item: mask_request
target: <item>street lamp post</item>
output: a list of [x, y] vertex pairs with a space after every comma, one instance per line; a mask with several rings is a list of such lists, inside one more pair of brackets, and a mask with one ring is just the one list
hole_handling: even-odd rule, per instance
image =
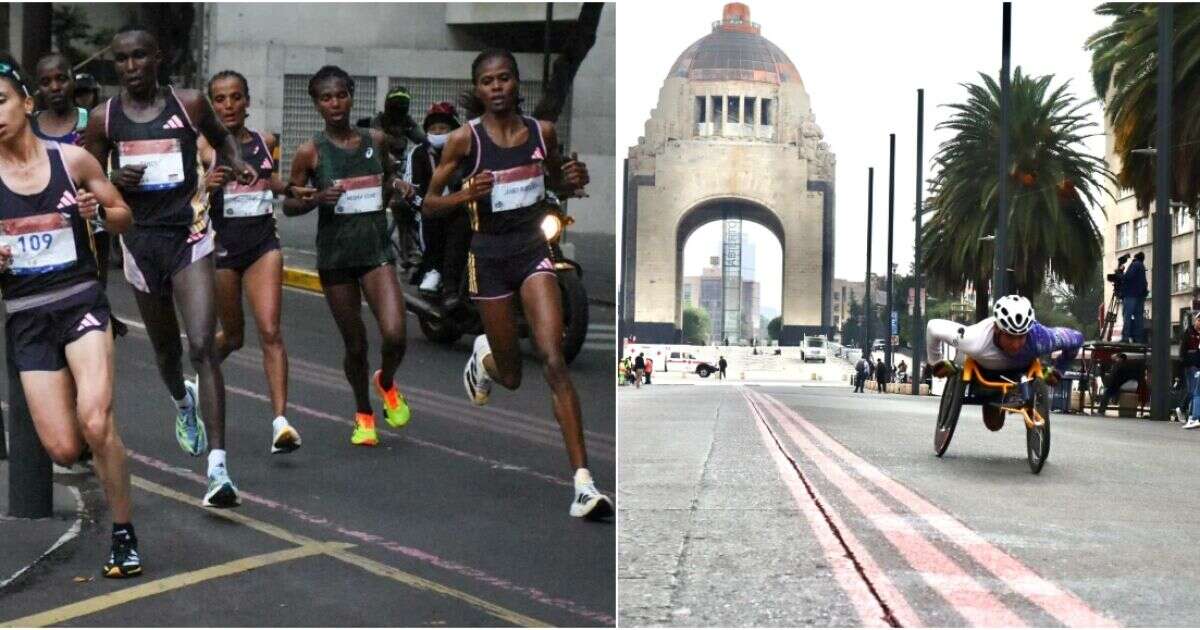
[[1010, 162], [1009, 158], [1011, 93], [1010, 84], [1011, 13], [1011, 2], [1003, 2], [1002, 49], [1002, 63], [1000, 81], [1000, 110], [998, 204], [998, 210], [996, 221], [994, 256], [992, 282], [992, 301], [1009, 292], [1004, 271], [1007, 267], [1007, 231], [1009, 203], [1009, 176]]
[[923, 113], [924, 93], [923, 89], [917, 89], [917, 135], [915, 220], [914, 269], [915, 282], [912, 331], [912, 371], [917, 377], [912, 379], [911, 395], [918, 395], [921, 378], [921, 367], [924, 363], [924, 353], [923, 270], [921, 263], [921, 251], [923, 162]]
[[[1166, 419], [1169, 404], [1168, 391], [1170, 380], [1169, 330], [1170, 310], [1169, 280], [1170, 270], [1170, 239], [1168, 217], [1170, 213], [1171, 150], [1156, 151], [1156, 199], [1154, 223], [1152, 302], [1153, 316], [1152, 353], [1151, 418]], [[1157, 147], [1168, 148], [1172, 146], [1171, 139], [1173, 71], [1173, 6], [1168, 3], [1157, 4], [1158, 15], [1157, 122]]]
[[873, 316], [871, 298], [872, 298], [871, 279], [872, 238], [873, 228], [873, 179], [874, 171], [873, 167], [869, 167], [868, 190], [868, 228], [866, 250], [865, 299], [864, 314], [865, 321], [863, 347], [865, 356], [870, 357], [872, 334], [872, 320]]
[[895, 134], [889, 134], [889, 143], [890, 147], [889, 162], [888, 217], [887, 255], [886, 306], [885, 317], [887, 328], [885, 332], [885, 369], [890, 371], [892, 367], [893, 350], [892, 343], [892, 321], [894, 305], [893, 286], [893, 243], [895, 180]]

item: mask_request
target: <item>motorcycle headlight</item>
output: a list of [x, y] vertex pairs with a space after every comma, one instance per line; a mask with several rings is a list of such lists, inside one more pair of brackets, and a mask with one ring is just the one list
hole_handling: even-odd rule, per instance
[[562, 231], [562, 222], [555, 214], [546, 215], [541, 224], [541, 229], [547, 241], [553, 241], [558, 238]]

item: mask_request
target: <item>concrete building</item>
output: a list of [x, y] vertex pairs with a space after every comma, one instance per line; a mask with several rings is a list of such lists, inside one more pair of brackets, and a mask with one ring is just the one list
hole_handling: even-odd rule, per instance
[[833, 264], [834, 222], [834, 156], [816, 123], [800, 74], [784, 52], [762, 36], [760, 26], [752, 22], [746, 4], [729, 3], [711, 32], [683, 52], [668, 73], [639, 143], [628, 151], [624, 207], [621, 313], [623, 332], [647, 341], [672, 342], [678, 338], [681, 324], [682, 252], [687, 239], [698, 227], [716, 220], [735, 218], [757, 222], [773, 232], [783, 247], [782, 343], [796, 345], [805, 334], [828, 333]]
[[[682, 284], [681, 308], [692, 306], [706, 310], [710, 319], [710, 341], [723, 340], [726, 336], [721, 328], [722, 324], [723, 305], [722, 298], [723, 276], [720, 256], [711, 256], [709, 260], [709, 265], [703, 268], [701, 276], [684, 276]], [[735, 338], [747, 343], [752, 339], [762, 338], [766, 331], [761, 329], [760, 319], [761, 315], [761, 285], [757, 282], [743, 277], [741, 285], [741, 310], [739, 316], [739, 328], [736, 338], [733, 334], [727, 335], [731, 340]]]
[[[856, 301], [860, 306], [865, 304], [865, 281], [853, 281], [834, 278], [829, 313], [831, 325], [840, 331], [842, 326], [850, 316], [850, 305]], [[872, 273], [872, 304], [879, 308], [886, 303], [886, 291], [882, 288], [886, 279]]]

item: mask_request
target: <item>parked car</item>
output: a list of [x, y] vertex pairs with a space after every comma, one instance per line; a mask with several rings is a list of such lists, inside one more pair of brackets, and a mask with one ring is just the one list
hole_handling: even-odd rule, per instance
[[671, 351], [664, 362], [663, 371], [693, 372], [706, 379], [711, 374], [719, 371], [715, 365], [706, 361], [697, 358], [694, 354], [680, 351]]
[[825, 363], [828, 357], [828, 351], [825, 338], [820, 337], [809, 337], [804, 339], [802, 346], [801, 353], [802, 360], [806, 363], [812, 361], [818, 361]]

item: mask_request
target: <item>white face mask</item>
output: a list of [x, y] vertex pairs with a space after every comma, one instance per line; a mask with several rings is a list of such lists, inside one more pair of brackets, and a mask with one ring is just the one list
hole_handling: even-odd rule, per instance
[[434, 134], [426, 135], [430, 145], [435, 148], [440, 149], [444, 147], [450, 134]]

